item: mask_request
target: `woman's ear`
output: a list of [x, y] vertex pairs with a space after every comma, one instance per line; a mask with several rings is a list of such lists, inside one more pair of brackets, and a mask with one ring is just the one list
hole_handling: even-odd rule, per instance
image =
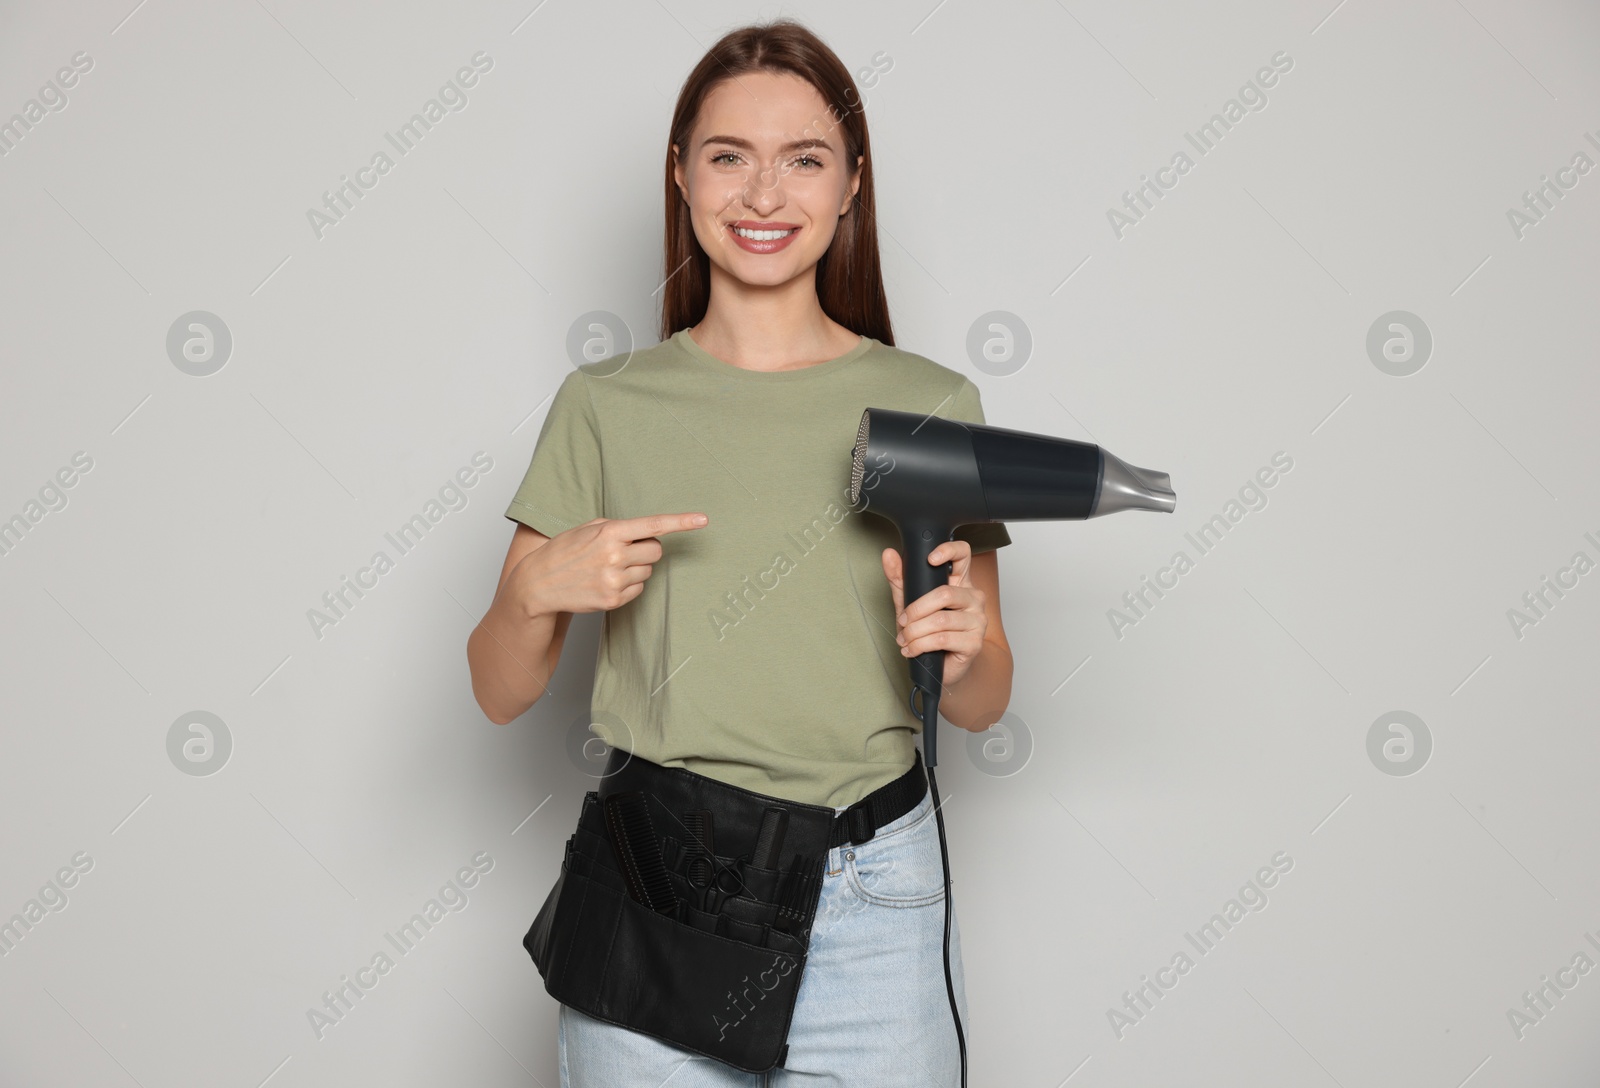
[[859, 189], [862, 177], [861, 170], [865, 155], [858, 155], [856, 169], [853, 174], [849, 191], [846, 197], [845, 204], [840, 213], [841, 216], [845, 215], [849, 210]]
[[671, 143], [670, 147], [673, 159], [673, 173], [674, 179], [680, 191], [680, 195], [687, 204], [688, 200], [682, 160], [677, 143]]

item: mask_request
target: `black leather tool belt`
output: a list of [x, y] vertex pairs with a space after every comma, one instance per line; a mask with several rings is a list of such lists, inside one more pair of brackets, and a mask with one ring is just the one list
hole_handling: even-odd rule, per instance
[[927, 791], [920, 753], [909, 771], [842, 812], [756, 793], [680, 768], [668, 768], [613, 748], [598, 789], [585, 794], [576, 830], [567, 841], [561, 873], [523, 941], [553, 998], [598, 1019], [621, 1025], [749, 1072], [763, 1072], [785, 1064], [787, 1036], [805, 962], [829, 848], [869, 840], [878, 828], [914, 808]]

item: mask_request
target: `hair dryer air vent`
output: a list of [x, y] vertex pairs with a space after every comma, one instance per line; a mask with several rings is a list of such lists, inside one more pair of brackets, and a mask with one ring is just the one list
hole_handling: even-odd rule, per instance
[[848, 500], [853, 507], [858, 501], [865, 473], [865, 460], [867, 452], [871, 413], [870, 409], [862, 414], [852, 454], [853, 467]]

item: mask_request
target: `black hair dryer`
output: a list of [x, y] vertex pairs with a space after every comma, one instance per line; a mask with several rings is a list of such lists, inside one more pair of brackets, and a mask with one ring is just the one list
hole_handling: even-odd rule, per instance
[[[900, 411], [872, 408], [864, 410], [852, 454], [851, 505], [859, 503], [867, 473], [874, 474], [868, 509], [892, 521], [900, 531], [905, 605], [948, 582], [953, 564], [930, 565], [929, 554], [964, 524], [1024, 520], [1082, 520], [1125, 510], [1174, 511], [1176, 498], [1167, 473], [1131, 466], [1096, 444]], [[911, 659], [911, 710], [922, 721], [923, 757], [929, 768], [936, 764], [937, 707], [942, 684], [944, 651], [931, 651]]]

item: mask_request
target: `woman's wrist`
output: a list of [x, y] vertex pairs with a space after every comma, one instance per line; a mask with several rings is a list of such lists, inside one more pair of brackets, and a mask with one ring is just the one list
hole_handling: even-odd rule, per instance
[[525, 623], [554, 618], [557, 609], [550, 608], [544, 600], [541, 581], [535, 568], [529, 564], [535, 553], [530, 552], [517, 565], [507, 579], [504, 594], [509, 611]]

